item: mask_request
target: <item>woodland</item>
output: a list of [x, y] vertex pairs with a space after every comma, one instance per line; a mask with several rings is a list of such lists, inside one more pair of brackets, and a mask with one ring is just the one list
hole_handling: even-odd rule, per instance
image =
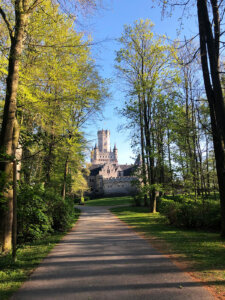
[[183, 18], [192, 12], [194, 7], [197, 11], [197, 18], [199, 26], [199, 34], [189, 40], [179, 41], [171, 41], [165, 36], [160, 36], [154, 33], [154, 27], [150, 20], [138, 20], [132, 25], [125, 25], [120, 41], [121, 47], [116, 56], [116, 68], [120, 77], [126, 85], [127, 97], [123, 107], [118, 113], [127, 118], [127, 122], [123, 124], [123, 128], [129, 130], [133, 147], [140, 155], [142, 166], [137, 175], [142, 179], [137, 181], [140, 193], [134, 196], [136, 205], [149, 206], [152, 213], [159, 211], [167, 217], [169, 223], [179, 227], [221, 230], [221, 236], [225, 237], [225, 199], [224, 190], [225, 186], [224, 157], [225, 109], [224, 95], [223, 34], [222, 24], [224, 9], [223, 1], [183, 1], [173, 1], [154, 1], [161, 5], [163, 15], [172, 15], [175, 8], [180, 7], [183, 13]]
[[[91, 55], [91, 40], [86, 38], [76, 27], [75, 12], [92, 10], [96, 9], [96, 3], [91, 0], [61, 2], [48, 0], [18, 0], [12, 1], [0, 0], [0, 113], [1, 123], [0, 146], [0, 223], [1, 251], [6, 253], [12, 250], [14, 259], [16, 254], [16, 245], [39, 239], [56, 231], [63, 231], [67, 229], [74, 217], [74, 198], [78, 195], [83, 199], [83, 192], [88, 189], [85, 177], [88, 173], [85, 167], [85, 151], [87, 144], [83, 130], [84, 124], [100, 111], [108, 96], [108, 81], [99, 75], [94, 61]], [[137, 173], [138, 179], [136, 183], [139, 191], [134, 197], [136, 205], [148, 206], [152, 213], [159, 211], [167, 216], [170, 223], [178, 226], [216, 230], [225, 236], [225, 107], [223, 91], [224, 84], [222, 48], [223, 40], [222, 18], [224, 13], [224, 1], [210, 0], [187, 1], [185, 4], [171, 0], [172, 1], [155, 1], [162, 6], [162, 14], [173, 13], [173, 8], [179, 6], [188, 13], [191, 7], [196, 6], [199, 29], [198, 37], [187, 41], [169, 41], [166, 36], [155, 35], [151, 20], [138, 20], [132, 25], [125, 25], [123, 33], [119, 40], [121, 47], [115, 58], [115, 67], [127, 90], [127, 97], [119, 113], [127, 119], [123, 127], [130, 132], [130, 139], [135, 153], [140, 155], [141, 166]]]
[[[107, 82], [100, 77], [90, 53], [91, 40], [85, 39], [82, 33], [77, 30], [74, 21], [74, 17], [63, 11], [64, 5], [50, 1], [19, 1], [13, 2], [1, 1], [1, 54], [0, 76], [1, 84], [1, 187], [1, 201], [0, 210], [2, 251], [7, 252], [16, 247], [16, 241], [22, 243], [40, 238], [54, 231], [64, 231], [73, 219], [74, 205], [73, 195], [82, 192], [86, 187], [84, 164], [84, 154], [86, 142], [81, 128], [89, 118], [99, 110], [107, 96]], [[85, 10], [92, 4], [82, 2], [77, 9]], [[75, 8], [75, 3], [71, 3], [71, 10]], [[15, 210], [17, 208], [17, 221]]]

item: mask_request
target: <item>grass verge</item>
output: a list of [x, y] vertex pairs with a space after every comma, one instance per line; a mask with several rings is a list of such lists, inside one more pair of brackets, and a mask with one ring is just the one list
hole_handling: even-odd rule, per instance
[[[43, 258], [47, 256], [50, 251], [61, 239], [67, 232], [62, 233], [55, 233], [40, 240], [21, 246], [17, 251], [17, 261], [14, 263], [11, 258], [11, 255], [9, 254], [5, 256], [0, 256], [0, 299], [5, 300], [9, 298], [22, 284], [27, 278], [32, 271], [36, 268]], [[72, 227], [79, 217], [80, 212], [77, 208], [74, 220], [70, 227]]]
[[150, 214], [146, 208], [138, 207], [119, 207], [117, 208], [112, 208], [111, 211], [130, 226], [150, 240], [153, 246], [176, 261], [178, 265], [197, 279], [210, 288], [213, 293], [220, 299], [225, 299], [225, 241], [220, 237], [219, 233], [198, 231], [179, 229], [171, 226], [166, 223], [165, 217], [159, 214]]
[[96, 199], [85, 201], [85, 206], [109, 206], [126, 205], [131, 205], [133, 204], [133, 200], [131, 196], [121, 196], [123, 197], [118, 197], [104, 198]]

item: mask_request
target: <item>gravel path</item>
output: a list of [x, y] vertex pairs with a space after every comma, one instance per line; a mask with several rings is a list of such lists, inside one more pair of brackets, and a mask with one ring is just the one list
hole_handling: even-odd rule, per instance
[[110, 299], [120, 300], [155, 299], [159, 300], [163, 299], [198, 300], [202, 299], [207, 300], [215, 299], [206, 289], [202, 287], [190, 277], [179, 269], [167, 258], [151, 247], [149, 243], [140, 237], [134, 232], [115, 217], [105, 208], [100, 207], [82, 207], [82, 213], [78, 222], [73, 229], [51, 252], [48, 256], [33, 273], [30, 278], [22, 287], [11, 299], [16, 300], [50, 299], [55, 300], [59, 299], [90, 300], [106, 300]]

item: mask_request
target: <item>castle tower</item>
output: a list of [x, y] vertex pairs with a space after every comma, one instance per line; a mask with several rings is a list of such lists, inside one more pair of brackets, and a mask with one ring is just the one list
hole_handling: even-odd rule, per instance
[[110, 131], [108, 130], [100, 130], [102, 131], [98, 131], [98, 143], [99, 151], [102, 152], [110, 152]]
[[113, 151], [114, 155], [114, 159], [117, 163], [118, 161], [118, 150], [116, 146], [116, 145], [115, 143]]
[[100, 130], [102, 131], [98, 131], [98, 145], [97, 143], [91, 153], [91, 163], [94, 165], [104, 165], [105, 163], [109, 163], [118, 164], [118, 151], [115, 144], [113, 151], [111, 150], [110, 143], [110, 131], [108, 130]]

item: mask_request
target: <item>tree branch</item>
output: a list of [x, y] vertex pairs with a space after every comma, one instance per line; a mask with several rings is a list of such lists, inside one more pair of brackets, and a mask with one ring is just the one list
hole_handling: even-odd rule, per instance
[[9, 32], [10, 38], [12, 39], [14, 35], [13, 32], [14, 34], [14, 32], [6, 15], [3, 9], [2, 8], [1, 6], [0, 9], [0, 14], [2, 17], [6, 25]]
[[40, 1], [42, 0], [35, 0], [31, 6], [30, 6], [26, 12], [26, 13], [30, 14], [37, 6], [41, 4], [44, 0]]

